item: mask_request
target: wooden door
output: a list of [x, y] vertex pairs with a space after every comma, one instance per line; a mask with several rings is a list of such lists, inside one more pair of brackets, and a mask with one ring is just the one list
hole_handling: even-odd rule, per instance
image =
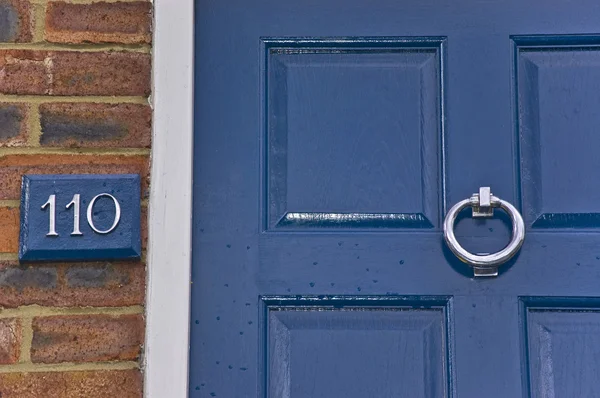
[[[600, 197], [600, 133], [600, 4], [596, 1], [521, 0], [491, 1], [391, 0], [247, 1], [197, 0], [196, 17], [194, 214], [190, 397], [346, 398], [487, 397], [600, 397]], [[501, 268], [497, 278], [473, 278], [473, 270], [456, 259], [442, 240], [442, 224], [448, 208], [473, 194], [481, 186], [491, 186], [493, 193], [518, 207], [526, 223], [526, 241], [519, 254]], [[476, 221], [465, 210], [454, 229], [462, 245], [473, 253], [498, 251], [510, 241], [510, 219], [499, 210], [492, 220]]]

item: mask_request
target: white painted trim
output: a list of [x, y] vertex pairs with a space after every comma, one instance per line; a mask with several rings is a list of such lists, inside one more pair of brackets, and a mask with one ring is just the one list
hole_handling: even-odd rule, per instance
[[146, 322], [147, 322], [144, 366], [145, 398], [186, 398], [188, 391], [188, 369], [191, 249], [193, 118], [193, 65], [194, 11], [193, 0], [154, 0], [155, 27], [153, 55], [154, 81], [153, 97], [154, 111], [154, 127], [152, 151], [151, 185], [149, 219], [148, 276]]

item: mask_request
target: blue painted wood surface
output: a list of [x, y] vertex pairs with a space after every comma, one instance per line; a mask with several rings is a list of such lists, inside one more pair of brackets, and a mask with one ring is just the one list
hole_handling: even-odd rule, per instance
[[[140, 258], [141, 252], [140, 213], [140, 175], [126, 174], [124, 175], [27, 175], [23, 177], [21, 205], [21, 223], [19, 257], [21, 261], [42, 261], [126, 259]], [[120, 209], [120, 219], [112, 231], [105, 234], [95, 232], [87, 221], [87, 209], [94, 196], [108, 192], [118, 201]], [[91, 215], [93, 226], [100, 231], [109, 231], [115, 222], [116, 206], [110, 197], [101, 197], [94, 202]], [[56, 223], [56, 232], [58, 236], [49, 236], [49, 206], [41, 209], [51, 195], [55, 195]], [[76, 194], [80, 194], [80, 217], [79, 224], [81, 235], [73, 235], [74, 227], [74, 206], [66, 207]]]
[[[286, 1], [262, 0], [258, 2], [200, 0], [196, 2], [195, 145], [190, 397], [324, 398], [405, 397], [515, 398], [522, 397], [598, 397], [600, 301], [600, 136], [597, 132], [600, 121], [600, 33], [600, 2], [589, 0], [574, 2], [547, 0], [489, 2], [471, 0]], [[514, 204], [522, 212], [528, 232], [520, 254], [500, 269], [499, 278], [473, 279], [472, 270], [456, 259], [443, 243], [441, 224], [447, 208], [477, 191], [480, 186], [491, 186], [494, 194]], [[474, 253], [497, 251], [506, 245], [510, 236], [509, 218], [498, 210], [493, 220], [472, 220], [466, 210], [455, 227], [459, 242]]]

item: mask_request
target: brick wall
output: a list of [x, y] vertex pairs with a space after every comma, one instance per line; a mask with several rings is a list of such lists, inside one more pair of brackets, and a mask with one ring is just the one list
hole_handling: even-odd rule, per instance
[[57, 397], [142, 397], [141, 357], [143, 350], [144, 326], [145, 262], [61, 263], [19, 264], [17, 260], [19, 221], [20, 182], [22, 174], [71, 173], [140, 173], [143, 181], [142, 214], [144, 232], [147, 206], [152, 113], [148, 103], [151, 84], [151, 2], [138, 0], [110, 0], [106, 2], [91, 0], [0, 0], [0, 398]]

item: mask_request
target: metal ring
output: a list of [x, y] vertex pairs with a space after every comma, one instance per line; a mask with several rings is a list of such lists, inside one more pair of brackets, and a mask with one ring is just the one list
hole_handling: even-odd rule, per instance
[[[489, 188], [480, 188], [480, 194], [474, 194], [471, 198], [461, 201], [452, 207], [445, 218], [443, 226], [444, 238], [449, 248], [459, 259], [475, 268], [475, 274], [478, 275], [478, 269], [492, 269], [492, 272], [485, 272], [479, 274], [481, 275], [497, 275], [497, 270], [498, 266], [504, 263], [514, 256], [519, 250], [524, 242], [525, 232], [524, 221], [518, 210], [512, 204], [490, 194]], [[506, 211], [509, 215], [512, 221], [512, 238], [509, 244], [505, 248], [498, 252], [484, 255], [476, 255], [464, 249], [458, 242], [454, 233], [454, 223], [459, 212], [468, 207], [473, 207], [473, 217], [493, 217], [493, 208], [499, 207]], [[481, 195], [486, 193], [482, 189], [487, 190], [487, 195], [488, 201], [485, 203], [486, 207], [482, 206]]]

